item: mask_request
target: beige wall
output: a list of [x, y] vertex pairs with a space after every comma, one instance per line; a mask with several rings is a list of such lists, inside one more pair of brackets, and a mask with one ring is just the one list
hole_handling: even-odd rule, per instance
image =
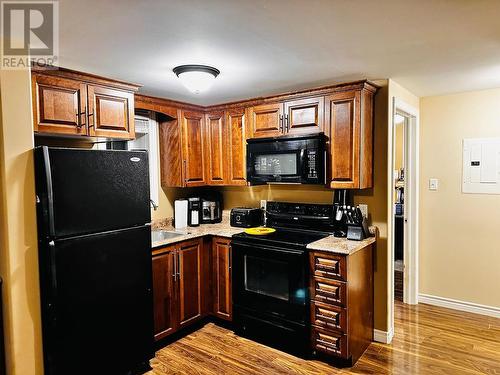
[[[493, 89], [442, 96], [422, 98], [421, 102], [420, 159], [420, 293], [449, 298], [491, 306], [500, 307], [500, 247], [498, 237], [498, 231], [500, 227], [500, 195], [461, 194], [462, 164], [462, 140], [466, 138], [489, 137], [500, 137], [500, 89]], [[439, 178], [439, 191], [428, 191], [428, 178]]]
[[43, 373], [38, 272], [37, 241], [35, 203], [33, 154], [32, 149], [34, 145], [31, 112], [30, 76], [28, 71], [0, 71], [1, 118], [0, 145], [1, 204], [0, 241], [0, 274], [4, 281], [3, 294], [7, 368], [9, 375], [37, 375]]
[[[376, 246], [375, 269], [375, 328], [386, 331], [388, 326], [387, 315], [387, 177], [387, 140], [388, 118], [388, 95], [387, 80], [375, 82], [383, 87], [376, 93], [375, 106], [375, 133], [374, 140], [375, 144], [374, 173], [374, 188], [362, 191], [357, 191], [354, 198], [356, 204], [363, 203], [368, 204], [369, 208], [371, 223], [379, 228], [380, 236]], [[228, 208], [236, 206], [253, 206], [258, 207], [261, 199], [272, 200], [326, 203], [331, 203], [333, 198], [332, 190], [321, 187], [309, 187], [305, 185], [293, 186], [266, 186], [252, 187], [229, 187], [223, 188], [224, 200], [224, 205]]]

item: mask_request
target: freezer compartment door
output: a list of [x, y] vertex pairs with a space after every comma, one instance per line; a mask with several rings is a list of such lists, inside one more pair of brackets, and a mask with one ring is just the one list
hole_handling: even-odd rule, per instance
[[36, 189], [38, 198], [39, 234], [46, 238], [61, 238], [84, 234], [129, 227], [150, 222], [150, 202], [148, 161], [147, 152], [143, 151], [90, 150], [80, 149], [54, 148], [44, 146], [35, 148]]
[[154, 355], [153, 348], [152, 274], [150, 228], [146, 226], [78, 237], [55, 241], [41, 248], [40, 256], [45, 366], [47, 374], [122, 374], [149, 360]]

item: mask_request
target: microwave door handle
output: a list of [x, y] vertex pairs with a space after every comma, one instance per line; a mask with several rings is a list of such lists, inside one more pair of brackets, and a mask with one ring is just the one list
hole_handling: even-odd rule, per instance
[[300, 152], [300, 154], [302, 177], [305, 180], [307, 180], [308, 171], [307, 160], [307, 156], [306, 149], [301, 149]]

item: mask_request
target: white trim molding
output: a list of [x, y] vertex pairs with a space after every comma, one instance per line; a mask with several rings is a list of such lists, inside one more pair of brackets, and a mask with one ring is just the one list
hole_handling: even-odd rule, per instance
[[484, 305], [463, 301], [442, 297], [425, 294], [419, 294], [419, 303], [422, 303], [446, 308], [489, 316], [497, 318], [500, 318], [500, 308], [498, 307]]
[[382, 343], [387, 344], [391, 343], [392, 340], [394, 335], [394, 331], [392, 330], [388, 331], [384, 331], [376, 329], [374, 329], [374, 333], [373, 337], [374, 341]]

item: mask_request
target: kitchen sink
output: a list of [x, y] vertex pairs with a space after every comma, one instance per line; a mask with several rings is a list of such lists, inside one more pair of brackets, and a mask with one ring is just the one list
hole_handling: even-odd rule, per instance
[[164, 240], [171, 239], [189, 234], [191, 234], [188, 232], [159, 230], [153, 230], [151, 233], [152, 238], [152, 242], [162, 241]]

